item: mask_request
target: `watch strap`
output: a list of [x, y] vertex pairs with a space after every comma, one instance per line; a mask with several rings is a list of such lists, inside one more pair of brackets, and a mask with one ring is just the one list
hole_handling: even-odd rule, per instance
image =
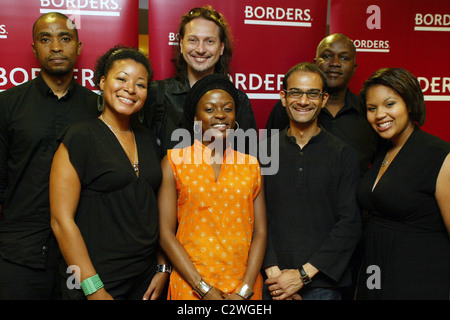
[[305, 286], [313, 281], [311, 279], [309, 276], [305, 271], [302, 265], [299, 269], [300, 274], [301, 278], [302, 281]]

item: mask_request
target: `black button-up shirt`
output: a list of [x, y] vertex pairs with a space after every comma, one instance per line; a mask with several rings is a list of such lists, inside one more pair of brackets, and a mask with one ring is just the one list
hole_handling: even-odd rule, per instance
[[322, 128], [321, 132], [315, 136], [301, 149], [297, 144], [294, 137], [288, 136], [286, 129], [269, 139], [279, 139], [279, 166], [277, 174], [265, 176], [265, 191], [268, 220], [268, 244], [263, 268], [276, 265], [283, 269], [297, 268], [309, 262], [321, 271], [315, 277], [311, 285], [317, 287], [344, 286], [350, 284], [350, 275], [348, 263], [359, 239], [361, 231], [360, 209], [356, 197], [356, 186], [359, 180], [359, 169], [355, 149]]
[[19, 264], [37, 268], [45, 267], [47, 251], [47, 242], [51, 232], [49, 202], [49, 174], [54, 153], [57, 148], [57, 138], [67, 125], [77, 121], [98, 116], [98, 111], [96, 105], [97, 94], [81, 86], [73, 80], [66, 95], [60, 99], [51, 91], [40, 74], [36, 78], [28, 82], [0, 93], [0, 202], [2, 206], [0, 221], [0, 254], [3, 258]]

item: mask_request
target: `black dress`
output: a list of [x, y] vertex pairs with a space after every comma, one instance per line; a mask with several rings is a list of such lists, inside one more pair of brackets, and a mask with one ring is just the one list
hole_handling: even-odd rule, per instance
[[370, 170], [362, 179], [358, 187], [358, 199], [363, 207], [368, 213], [368, 219], [364, 233], [364, 259], [358, 284], [357, 299], [443, 299], [448, 300], [450, 280], [450, 240], [435, 198], [436, 181], [444, 160], [450, 151], [450, 144], [416, 128], [372, 191], [372, 189], [387, 149], [381, 152]]
[[[156, 255], [158, 235], [158, 215], [156, 195], [161, 181], [162, 173], [152, 134], [148, 129], [142, 126], [133, 127], [138, 150], [139, 166], [139, 178], [136, 174], [126, 154], [112, 131], [100, 120], [96, 118], [71, 126], [63, 136], [62, 141], [68, 149], [70, 160], [77, 172], [81, 183], [81, 193], [75, 220], [81, 232], [93, 264], [108, 292], [115, 298], [132, 298], [141, 299], [156, 269]], [[66, 290], [67, 297], [74, 298], [81, 295], [79, 290]]]

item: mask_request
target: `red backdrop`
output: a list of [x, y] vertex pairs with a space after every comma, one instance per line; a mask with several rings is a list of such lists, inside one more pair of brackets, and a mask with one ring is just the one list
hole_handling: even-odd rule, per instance
[[82, 52], [77, 63], [75, 73], [76, 80], [81, 84], [94, 90], [92, 79], [96, 59], [111, 47], [120, 43], [126, 45], [137, 47], [139, 31], [139, 13], [138, 0], [107, 0], [99, 1], [77, 0], [18, 0], [14, 1], [0, 0], [0, 48], [0, 91], [34, 78], [39, 73], [39, 64], [32, 51], [31, 45], [32, 41], [32, 25], [41, 14], [52, 11], [57, 11], [65, 14], [74, 20], [78, 27], [79, 39], [83, 43]]
[[234, 39], [234, 51], [231, 66], [231, 75], [236, 87], [247, 93], [251, 101], [259, 128], [264, 128], [269, 114], [274, 104], [279, 98], [279, 92], [282, 88], [282, 78], [289, 68], [302, 61], [313, 61], [317, 45], [326, 34], [327, 0], [208, 0], [149, 0], [149, 54], [155, 69], [155, 80], [167, 78], [174, 75], [174, 67], [171, 62], [174, 48], [177, 44], [177, 30], [181, 16], [194, 7], [210, 4], [215, 9], [223, 14], [228, 22]]
[[427, 119], [423, 130], [436, 135], [450, 142], [450, 130], [448, 124], [450, 120], [450, 66], [448, 62], [450, 47], [450, 1], [434, 0], [335, 0], [331, 0], [330, 21], [330, 33], [340, 32], [345, 34], [353, 40], [357, 48], [357, 59], [358, 67], [350, 86], [355, 93], [359, 92], [364, 81], [376, 70], [383, 67], [402, 67], [408, 70], [418, 78], [424, 92], [427, 108]]

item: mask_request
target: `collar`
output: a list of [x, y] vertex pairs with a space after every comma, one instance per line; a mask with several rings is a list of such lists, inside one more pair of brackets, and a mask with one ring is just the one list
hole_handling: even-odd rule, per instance
[[[48, 96], [46, 95], [57, 97], [50, 88], [45, 81], [42, 76], [40, 72], [35, 79], [37, 86], [38, 90], [40, 91], [43, 96]], [[71, 97], [74, 91], [76, 82], [75, 81], [73, 77], [70, 83], [68, 90], [66, 94], [59, 100], [65, 100]]]
[[[290, 127], [290, 125], [289, 125], [281, 132], [285, 137], [285, 139], [288, 143], [293, 144], [297, 146], [296, 138], [293, 136], [289, 135], [288, 131]], [[311, 137], [307, 144], [313, 143], [319, 141], [322, 137], [324, 134], [325, 129], [319, 124], [318, 125], [320, 129], [321, 129], [318, 134], [315, 135]]]
[[173, 94], [187, 94], [190, 90], [191, 88], [188, 80], [186, 76], [185, 80], [182, 80], [175, 76], [176, 77], [172, 77], [170, 83], [171, 81], [172, 86], [171, 91]]
[[[349, 88], [348, 87], [345, 96], [345, 100], [344, 105], [339, 111], [336, 116], [336, 117], [342, 113], [347, 112], [355, 112], [359, 113], [359, 96], [351, 92]], [[323, 108], [320, 113], [325, 112], [330, 115], [329, 111], [325, 108]]]

